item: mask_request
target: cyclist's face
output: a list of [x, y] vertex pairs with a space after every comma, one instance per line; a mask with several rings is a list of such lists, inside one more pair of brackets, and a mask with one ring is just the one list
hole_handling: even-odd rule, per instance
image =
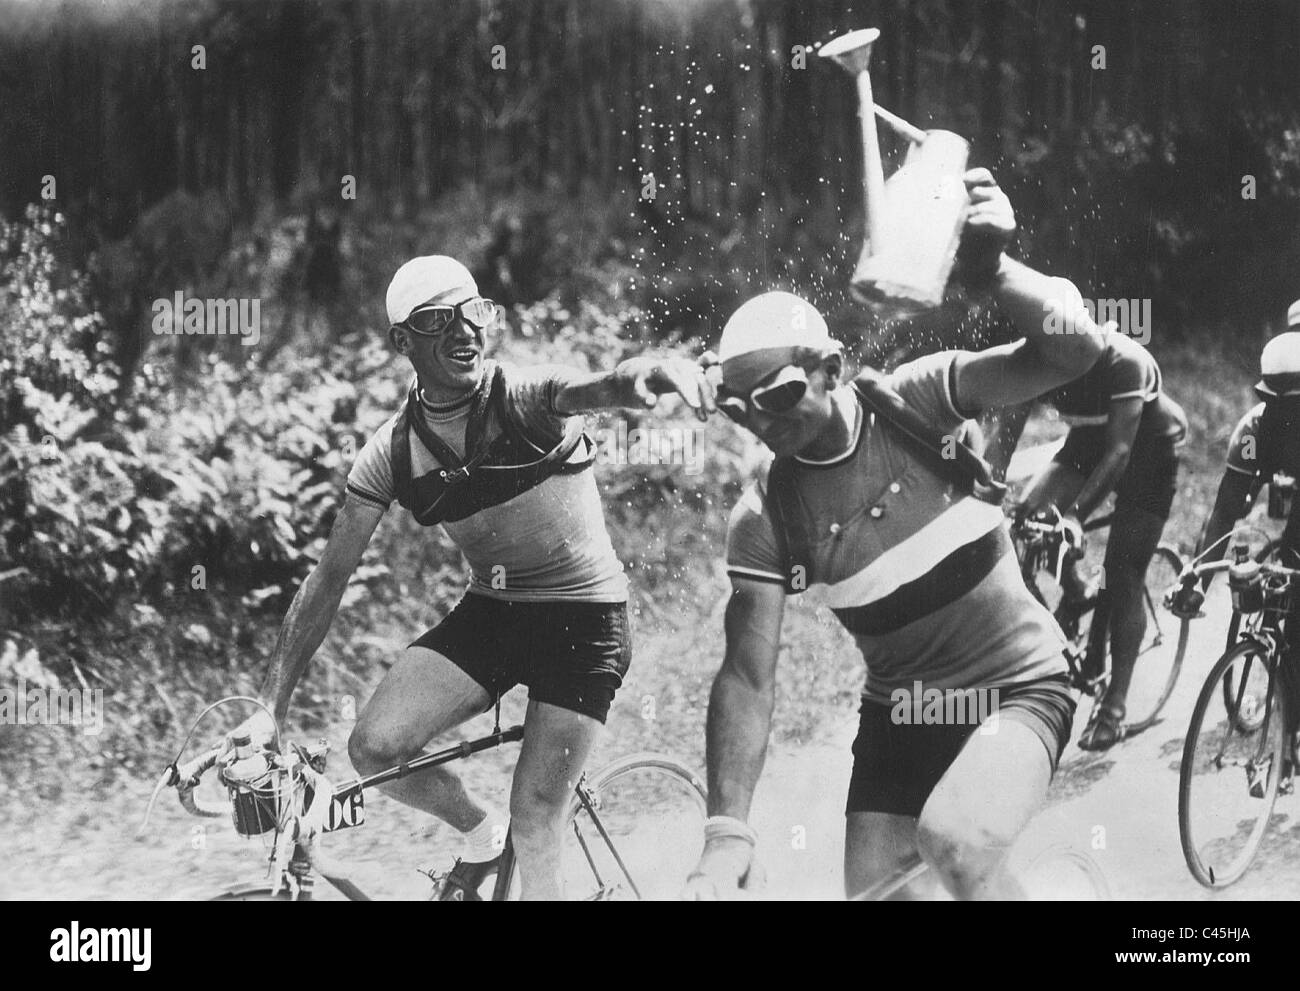
[[[483, 331], [464, 320], [459, 311], [450, 326], [435, 336], [406, 332], [411, 345], [408, 354], [423, 387], [434, 398], [440, 393], [451, 397], [474, 388], [480, 381], [485, 341]], [[454, 305], [476, 297], [478, 292], [467, 287], [449, 290], [432, 297], [424, 304], [434, 303]]]
[[[801, 399], [787, 411], [776, 413], [758, 409], [750, 402], [743, 424], [779, 457], [796, 454], [811, 445], [830, 423], [833, 413], [830, 392], [836, 381], [828, 375], [824, 363], [808, 373], [808, 386]], [[744, 394], [766, 383], [780, 372], [778, 368], [765, 375], [744, 382], [735, 390]]]

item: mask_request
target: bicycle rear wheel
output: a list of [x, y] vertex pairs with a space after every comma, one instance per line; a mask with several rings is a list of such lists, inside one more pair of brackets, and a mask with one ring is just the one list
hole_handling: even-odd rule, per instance
[[1200, 691], [1186, 739], [1180, 770], [1179, 807], [1180, 840], [1189, 870], [1206, 887], [1224, 887], [1237, 881], [1249, 868], [1267, 828], [1287, 760], [1286, 750], [1287, 701], [1273, 674], [1268, 653], [1255, 641], [1244, 641], [1218, 659]]
[[1126, 700], [1127, 714], [1126, 729], [1129, 734], [1140, 732], [1153, 724], [1172, 693], [1187, 649], [1190, 627], [1190, 621], [1177, 617], [1162, 606], [1164, 594], [1177, 583], [1183, 564], [1178, 552], [1166, 545], [1160, 545], [1148, 566], [1143, 594], [1146, 628], [1135, 664]]
[[[676, 900], [703, 847], [703, 827], [707, 815], [705, 785], [695, 773], [676, 759], [654, 753], [639, 753], [623, 758], [584, 779], [575, 793], [561, 853], [561, 869], [566, 900]], [[508, 892], [512, 899], [520, 895], [517, 862], [510, 857]]]

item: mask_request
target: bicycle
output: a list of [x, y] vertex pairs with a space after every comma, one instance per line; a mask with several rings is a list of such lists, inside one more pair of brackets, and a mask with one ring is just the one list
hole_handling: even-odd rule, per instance
[[[1064, 844], [1057, 844], [1047, 848], [1016, 869], [1015, 873], [1025, 892], [1027, 900], [1096, 901], [1111, 900], [1109, 886], [1102, 871], [1093, 859], [1086, 854]], [[852, 901], [885, 901], [926, 879], [931, 870], [918, 853], [913, 855], [893, 873], [853, 897]]]
[[1221, 889], [1238, 881], [1251, 866], [1266, 833], [1278, 794], [1292, 794], [1296, 755], [1293, 742], [1300, 671], [1296, 670], [1297, 659], [1287, 655], [1283, 622], [1292, 605], [1300, 570], [1263, 560], [1275, 544], [1254, 556], [1243, 543], [1233, 546], [1233, 560], [1189, 565], [1180, 582], [1189, 587], [1208, 575], [1228, 570], [1232, 612], [1227, 649], [1211, 668], [1193, 710], [1180, 764], [1179, 809], [1180, 841], [1188, 868], [1201, 885]]
[[[1091, 625], [1082, 620], [1094, 611], [1104, 572], [1096, 554], [1083, 565], [1091, 575], [1088, 594], [1080, 600], [1067, 600], [1061, 584], [1069, 553], [1062, 518], [1058, 512], [1052, 519], [1026, 518], [1012, 523], [1011, 533], [1025, 583], [1036, 599], [1059, 618], [1068, 613], [1062, 626], [1070, 642], [1066, 655], [1071, 685], [1097, 702], [1104, 696], [1112, 674], [1108, 637], [1101, 673], [1091, 675], [1084, 670]], [[1127, 718], [1120, 728], [1120, 740], [1153, 726], [1176, 685], [1188, 645], [1189, 621], [1174, 617], [1161, 607], [1165, 591], [1176, 583], [1184, 568], [1182, 556], [1171, 545], [1159, 544], [1146, 572], [1143, 595], [1146, 625], [1126, 699]], [[1106, 527], [1112, 522], [1113, 513], [1088, 521], [1083, 528], [1085, 535]], [[1041, 572], [1051, 573], [1054, 580], [1046, 591], [1039, 582]]]
[[[193, 816], [220, 817], [230, 813], [239, 836], [270, 838], [269, 883], [263, 881], [231, 887], [217, 894], [212, 900], [312, 900], [316, 873], [350, 900], [370, 900], [342, 863], [323, 851], [321, 841], [325, 834], [365, 824], [365, 792], [383, 783], [524, 739], [522, 724], [501, 730], [499, 705], [493, 732], [337, 786], [324, 776], [328, 743], [254, 749], [245, 737], [223, 755], [221, 744], [183, 764], [178, 762], [187, 742], [156, 783], [142, 830], [163, 787], [175, 787], [182, 807]], [[675, 757], [645, 752], [621, 758], [598, 772], [578, 779], [567, 817], [561, 870], [568, 894], [582, 900], [675, 898], [702, 842], [706, 795], [701, 779]], [[518, 866], [508, 827], [489, 900], [505, 900], [519, 896]], [[214, 803], [194, 794], [204, 775], [216, 766], [229, 803]], [[675, 850], [684, 857], [680, 875], [663, 862]], [[212, 704], [200, 716], [233, 701], [260, 702], [235, 695]], [[437, 892], [441, 876], [430, 874]]]

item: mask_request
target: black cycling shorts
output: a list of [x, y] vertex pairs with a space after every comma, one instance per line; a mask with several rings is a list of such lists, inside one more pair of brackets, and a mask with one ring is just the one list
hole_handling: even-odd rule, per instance
[[[1168, 520], [1176, 491], [1179, 457], [1178, 450], [1169, 438], [1145, 437], [1140, 433], [1134, 445], [1128, 466], [1116, 487], [1116, 508], [1130, 506], [1150, 513], [1163, 520]], [[1054, 462], [1070, 466], [1086, 478], [1093, 472], [1103, 457], [1106, 445], [1105, 427], [1076, 427], [1070, 431], [1064, 444], [1054, 457]]]
[[631, 661], [631, 643], [626, 602], [614, 603], [574, 602], [519, 602], [499, 600], [469, 591], [443, 620], [410, 645], [428, 648], [444, 655], [485, 688], [494, 701], [519, 683], [528, 686], [530, 699], [587, 715], [603, 724]]
[[[865, 699], [861, 705], [860, 728], [852, 748], [854, 761], [845, 813], [875, 812], [918, 817], [933, 790], [978, 727], [970, 723], [956, 725], [895, 722], [895, 706]], [[1076, 703], [1066, 675], [1061, 674], [998, 689], [997, 709], [1001, 719], [1019, 722], [1030, 728], [1044, 744], [1054, 774], [1061, 755], [1069, 739]]]

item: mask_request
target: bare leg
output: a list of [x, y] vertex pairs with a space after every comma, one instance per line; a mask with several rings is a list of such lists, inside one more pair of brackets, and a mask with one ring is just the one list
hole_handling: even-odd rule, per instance
[[[363, 775], [376, 773], [417, 756], [428, 741], [483, 711], [490, 701], [487, 691], [445, 656], [425, 647], [409, 647], [388, 672], [363, 710], [349, 740], [349, 755], [355, 768]], [[483, 822], [486, 812], [465, 789], [456, 773], [444, 764], [380, 786], [382, 792], [407, 805], [437, 816], [464, 833]]]
[[[917, 821], [914, 817], [877, 812], [857, 812], [847, 815], [844, 869], [846, 897], [852, 898], [890, 877], [905, 866], [917, 851], [916, 837]], [[932, 873], [890, 896], [890, 900], [907, 900], [932, 897], [935, 885]]]
[[929, 797], [917, 825], [917, 843], [922, 855], [957, 899], [996, 898], [1023, 899], [1024, 893], [1004, 869], [1011, 845], [1044, 800], [1051, 778], [1051, 762], [1040, 738], [1024, 724], [993, 715], [999, 721], [994, 732], [975, 732]]
[[526, 716], [524, 741], [514, 777], [511, 796], [511, 835], [518, 861], [524, 900], [557, 900], [563, 897], [560, 857], [560, 849], [569, 803], [596, 738], [602, 727], [598, 721], [588, 716], [552, 705], [530, 700]]
[[1118, 709], [1123, 707], [1147, 623], [1144, 589], [1146, 573], [1163, 531], [1164, 521], [1154, 514], [1130, 507], [1118, 508], [1107, 547], [1105, 596], [1109, 599], [1112, 670], [1112, 678], [1105, 702]]

